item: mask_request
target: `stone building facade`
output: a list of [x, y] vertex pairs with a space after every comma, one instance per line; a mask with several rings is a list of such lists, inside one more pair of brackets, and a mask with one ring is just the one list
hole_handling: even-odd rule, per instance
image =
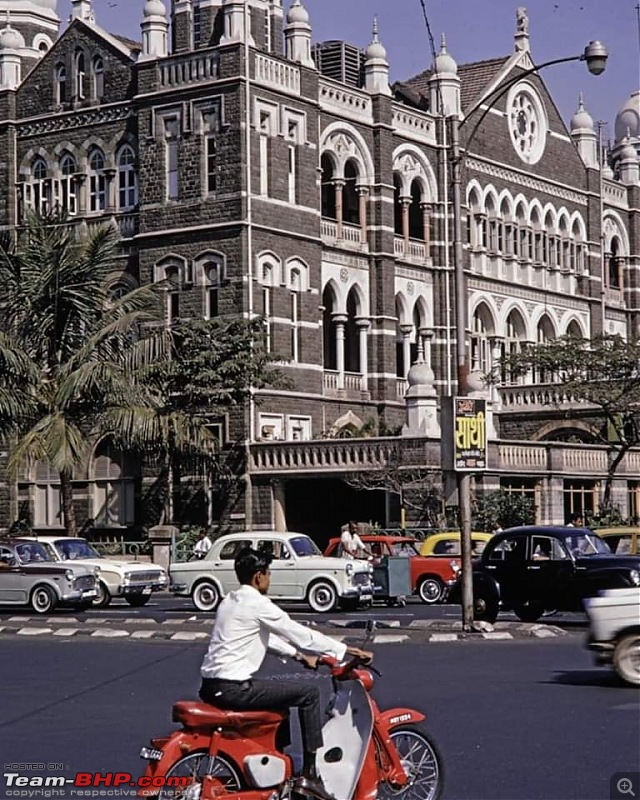
[[[299, 0], [285, 11], [280, 0], [173, 0], [169, 10], [160, 0], [141, 1], [141, 45], [103, 31], [90, 0], [73, 0], [72, 22], [60, 35], [55, 0], [11, 0], [12, 16], [0, 34], [0, 226], [19, 227], [26, 208], [64, 208], [86, 229], [111, 220], [122, 233], [121, 269], [113, 278], [114, 292], [147, 282], [166, 281], [166, 323], [188, 316], [265, 315], [268, 341], [293, 389], [256, 391], [247, 407], [218, 425], [224, 443], [247, 443], [247, 489], [235, 505], [220, 512], [230, 525], [288, 525], [326, 538], [347, 515], [393, 523], [394, 509], [385, 497], [351, 492], [341, 479], [345, 473], [375, 471], [400, 451], [404, 462], [440, 470], [438, 396], [455, 393], [455, 323], [451, 236], [449, 116], [462, 119], [463, 203], [471, 371], [486, 374], [504, 352], [570, 332], [587, 337], [601, 331], [636, 335], [640, 302], [640, 95], [634, 95], [618, 114], [615, 145], [602, 169], [598, 135], [582, 101], [567, 129], [532, 61], [526, 27], [519, 26], [511, 56], [458, 66], [444, 44], [431, 70], [390, 87], [388, 58], [377, 30], [360, 58], [363, 73], [344, 84], [319, 72], [313, 60], [311, 20]], [[490, 470], [478, 479], [479, 489], [502, 486], [534, 496], [540, 520], [559, 522], [571, 511], [595, 510], [607, 462], [606, 448], [596, 447], [588, 419], [558, 411], [557, 388], [534, 376], [523, 386], [474, 387], [490, 401]], [[100, 528], [125, 530], [140, 524], [147, 476], [103, 441], [75, 484], [79, 512]], [[26, 513], [39, 529], [60, 524], [56, 476], [37, 464], [17, 486], [2, 484], [1, 526]], [[615, 485], [615, 500], [624, 513], [638, 513], [640, 456], [630, 453]], [[494, 98], [494, 89], [511, 81], [511, 90]], [[489, 108], [466, 145], [483, 108]]]

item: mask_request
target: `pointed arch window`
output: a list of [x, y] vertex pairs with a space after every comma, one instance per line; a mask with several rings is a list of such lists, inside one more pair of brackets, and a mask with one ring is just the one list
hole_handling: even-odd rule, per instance
[[77, 211], [76, 173], [77, 169], [75, 160], [70, 153], [65, 153], [60, 160], [60, 170], [61, 176], [59, 180], [55, 182], [54, 192], [56, 193], [55, 202], [56, 207], [71, 215], [75, 215]]
[[55, 98], [57, 106], [66, 104], [68, 99], [67, 84], [67, 72], [65, 64], [58, 64], [55, 69]]
[[84, 53], [81, 51], [77, 51], [75, 58], [75, 91], [76, 99], [81, 100], [85, 98], [86, 94], [85, 88], [86, 78], [86, 61]]
[[94, 58], [92, 64], [92, 96], [94, 100], [101, 100], [104, 95], [104, 63], [102, 57], [99, 56]]
[[119, 451], [109, 441], [104, 441], [98, 447], [94, 461], [93, 504], [93, 515], [96, 527], [122, 527], [133, 524], [135, 520], [135, 480], [133, 468], [129, 458]]
[[129, 210], [135, 208], [138, 204], [138, 179], [134, 149], [128, 145], [124, 145], [118, 153], [117, 158], [118, 190], [118, 207], [122, 210]]
[[202, 266], [204, 282], [204, 313], [205, 319], [211, 319], [219, 315], [219, 291], [224, 278], [224, 263], [220, 260], [207, 260]]
[[105, 210], [107, 203], [107, 185], [105, 173], [105, 160], [102, 151], [98, 149], [91, 150], [89, 158], [89, 189], [90, 211], [96, 212]]
[[24, 191], [24, 202], [27, 209], [43, 214], [51, 213], [52, 205], [52, 183], [49, 177], [47, 163], [43, 157], [37, 157], [32, 164], [31, 171], [31, 181], [25, 184]]

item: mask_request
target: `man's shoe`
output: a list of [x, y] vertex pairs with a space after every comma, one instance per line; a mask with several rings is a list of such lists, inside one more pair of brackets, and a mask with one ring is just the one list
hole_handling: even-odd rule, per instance
[[293, 787], [294, 792], [321, 800], [335, 800], [334, 796], [327, 792], [322, 781], [319, 777], [310, 778], [305, 776], [299, 776], [295, 781]]

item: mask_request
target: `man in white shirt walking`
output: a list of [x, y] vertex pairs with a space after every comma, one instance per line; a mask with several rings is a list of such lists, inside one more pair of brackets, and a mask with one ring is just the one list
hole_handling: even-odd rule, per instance
[[316, 770], [315, 753], [322, 745], [322, 717], [318, 687], [299, 682], [279, 682], [256, 680], [254, 676], [261, 666], [268, 650], [282, 656], [292, 657], [312, 670], [317, 667], [318, 655], [329, 655], [341, 660], [347, 654], [371, 661], [371, 653], [347, 646], [293, 620], [266, 596], [270, 582], [270, 555], [246, 548], [237, 556], [234, 567], [241, 587], [229, 593], [219, 606], [209, 646], [201, 668], [202, 683], [200, 696], [203, 701], [222, 709], [241, 711], [269, 710], [286, 712], [293, 707], [298, 708], [304, 751], [302, 777], [298, 790], [322, 798], [328, 797]]

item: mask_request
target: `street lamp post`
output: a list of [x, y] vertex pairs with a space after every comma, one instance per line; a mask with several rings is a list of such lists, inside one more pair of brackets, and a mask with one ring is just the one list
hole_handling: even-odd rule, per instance
[[[608, 52], [605, 46], [599, 41], [591, 41], [581, 55], [552, 60], [519, 72], [511, 78], [498, 86], [488, 95], [480, 99], [467, 113], [462, 122], [456, 113], [449, 117], [452, 171], [453, 235], [454, 280], [455, 286], [456, 348], [458, 395], [463, 396], [468, 393], [468, 356], [466, 342], [467, 316], [467, 292], [463, 259], [461, 190], [462, 186], [462, 167], [472, 141], [481, 123], [495, 102], [499, 99], [513, 86], [524, 78], [546, 67], [576, 61], [585, 61], [590, 74], [599, 75], [605, 70]], [[457, 471], [458, 499], [461, 533], [462, 587], [462, 622], [464, 631], [472, 631], [474, 614], [471, 548], [471, 473]], [[469, 120], [484, 104], [485, 108], [466, 141], [464, 156], [461, 151], [460, 140], [460, 131]]]

